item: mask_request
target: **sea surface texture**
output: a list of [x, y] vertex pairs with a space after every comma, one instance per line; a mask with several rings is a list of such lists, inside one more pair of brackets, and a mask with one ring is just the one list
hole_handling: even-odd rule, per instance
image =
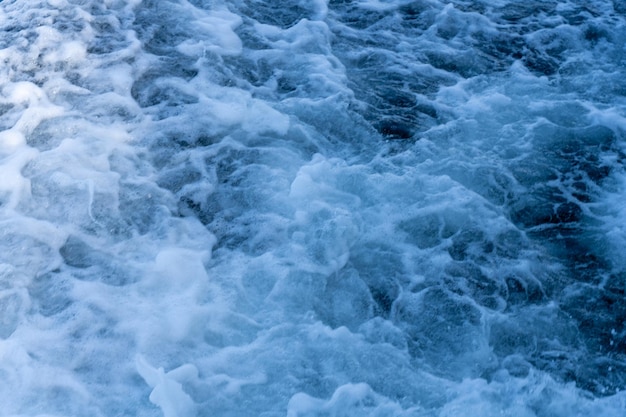
[[626, 2], [619, 0], [5, 0], [0, 2], [0, 415], [27, 417], [214, 417], [624, 417], [626, 407]]

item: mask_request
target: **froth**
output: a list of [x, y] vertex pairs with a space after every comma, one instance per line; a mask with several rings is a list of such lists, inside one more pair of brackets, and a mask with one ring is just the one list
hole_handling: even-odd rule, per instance
[[0, 106], [0, 375], [7, 383], [0, 396], [6, 414], [125, 415], [317, 416], [322, 415], [412, 416], [499, 415], [522, 416], [621, 415], [624, 409], [623, 255], [624, 135], [623, 99], [618, 95], [624, 22], [607, 0], [593, 0], [583, 7], [572, 2], [359, 1], [355, 2], [161, 1], [27, 1], [1, 4], [0, 25], [6, 36], [0, 46], [2, 90]]

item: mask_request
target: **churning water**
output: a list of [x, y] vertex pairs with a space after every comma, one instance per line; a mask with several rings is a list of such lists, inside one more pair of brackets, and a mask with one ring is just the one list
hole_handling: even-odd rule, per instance
[[0, 7], [0, 416], [300, 416], [555, 417], [626, 416], [626, 3], [619, 0], [3, 0]]

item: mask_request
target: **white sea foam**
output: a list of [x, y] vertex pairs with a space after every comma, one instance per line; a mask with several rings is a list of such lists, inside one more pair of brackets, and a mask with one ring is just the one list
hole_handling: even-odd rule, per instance
[[495, 2], [372, 0], [354, 2], [304, 1], [108, 1], [25, 0], [0, 2], [0, 81], [0, 380], [0, 414], [26, 416], [357, 416], [622, 416], [626, 410], [623, 313], [625, 220], [623, 60], [626, 23], [610, 0], [559, 3], [509, 0]]

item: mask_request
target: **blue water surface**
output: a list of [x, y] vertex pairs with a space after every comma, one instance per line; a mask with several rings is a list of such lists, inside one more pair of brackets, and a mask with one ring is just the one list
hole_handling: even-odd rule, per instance
[[626, 7], [621, 0], [7, 0], [0, 2], [0, 400], [0, 416], [235, 416], [239, 417], [408, 416], [620, 417], [626, 415]]

